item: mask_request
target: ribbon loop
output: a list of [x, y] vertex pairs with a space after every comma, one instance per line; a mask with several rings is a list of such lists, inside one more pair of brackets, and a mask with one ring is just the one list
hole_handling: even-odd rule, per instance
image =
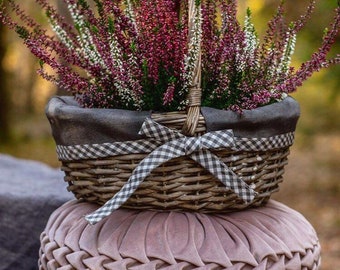
[[150, 118], [146, 118], [139, 132], [139, 134], [162, 142], [166, 142], [182, 138], [185, 138], [185, 136], [179, 132], [175, 130], [173, 130], [165, 126], [163, 126], [156, 122]]
[[240, 197], [244, 202], [249, 203], [254, 199], [257, 193], [222, 162], [217, 156], [210, 152], [210, 149], [227, 148], [233, 148], [235, 145], [233, 131], [229, 130], [210, 132], [198, 137], [187, 137], [177, 131], [172, 130], [157, 123], [148, 117], [144, 123], [139, 134], [164, 142], [162, 145], [157, 148], [141, 161], [135, 169], [127, 182], [120, 191], [100, 208], [91, 214], [86, 216], [87, 221], [92, 224], [95, 224], [121, 206], [133, 193], [150, 173], [154, 169], [164, 163], [174, 158], [182, 156], [188, 156], [194, 160], [207, 170], [219, 180], [228, 188]]

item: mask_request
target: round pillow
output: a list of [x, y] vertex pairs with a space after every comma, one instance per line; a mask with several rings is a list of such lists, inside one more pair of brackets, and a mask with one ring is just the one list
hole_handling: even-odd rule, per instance
[[160, 269], [175, 270], [199, 269], [204, 270], [231, 269], [273, 269], [307, 270], [320, 268], [320, 245], [316, 234], [310, 223], [299, 213], [276, 201], [270, 200], [265, 207], [250, 209], [238, 212], [211, 215], [198, 213], [160, 212], [119, 209], [96, 225], [89, 225], [83, 216], [95, 210], [100, 206], [85, 202], [71, 201], [58, 208], [51, 216], [44, 231], [41, 235], [41, 243], [39, 263], [39, 269], [58, 269], [62, 270], [81, 269], [91, 269], [96, 270], [109, 269], [118, 270], [122, 269], [145, 270]]

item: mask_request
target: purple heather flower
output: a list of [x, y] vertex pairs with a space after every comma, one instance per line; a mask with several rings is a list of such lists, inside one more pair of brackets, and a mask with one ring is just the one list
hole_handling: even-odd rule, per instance
[[[55, 34], [51, 36], [47, 30], [27, 14], [15, 0], [4, 0], [0, 6], [0, 18], [3, 24], [16, 31], [30, 50], [40, 61], [41, 67], [38, 71], [40, 75], [72, 93], [82, 105], [88, 107], [123, 108], [136, 110], [147, 109], [174, 110], [184, 104], [185, 95], [193, 72], [192, 64], [200, 53], [202, 58], [201, 81], [203, 90], [202, 101], [204, 105], [241, 112], [245, 109], [252, 109], [280, 99], [286, 94], [294, 91], [315, 72], [332, 65], [340, 63], [340, 53], [329, 59], [328, 54], [339, 33], [340, 25], [340, 6], [336, 8], [333, 21], [323, 38], [321, 46], [311, 55], [310, 59], [295, 70], [290, 64], [298, 32], [305, 26], [315, 7], [315, 0], [310, 0], [305, 12], [296, 22], [287, 22], [285, 16], [284, 1], [281, 1], [273, 18], [268, 22], [267, 29], [262, 39], [258, 38], [251, 20], [251, 12], [248, 11], [243, 27], [237, 20], [237, 0], [207, 0], [194, 2], [201, 5], [196, 12], [194, 36], [188, 34], [188, 1], [172, 0], [150, 0], [130, 1], [94, 0], [63, 0], [70, 12], [73, 22], [67, 22], [47, 0], [35, 0], [45, 13]], [[50, 66], [55, 72], [49, 75], [44, 66]]]

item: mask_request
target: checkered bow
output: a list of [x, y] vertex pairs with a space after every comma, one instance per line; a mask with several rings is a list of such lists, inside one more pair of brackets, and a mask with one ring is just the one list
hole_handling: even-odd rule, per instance
[[95, 224], [110, 214], [121, 206], [133, 193], [150, 173], [153, 169], [174, 158], [182, 156], [188, 156], [198, 163], [212, 174], [224, 184], [228, 188], [237, 194], [245, 203], [250, 203], [255, 197], [257, 193], [224, 164], [216, 155], [210, 152], [210, 149], [227, 148], [231, 148], [235, 147], [234, 136], [232, 130], [227, 130], [210, 132], [198, 137], [187, 137], [176, 131], [168, 128], [157, 123], [148, 117], [143, 124], [140, 134], [159, 141], [163, 142], [163, 144], [150, 153], [147, 157], [143, 159], [135, 169], [127, 182], [115, 196], [104, 204], [101, 208], [90, 214], [85, 217], [90, 224]]

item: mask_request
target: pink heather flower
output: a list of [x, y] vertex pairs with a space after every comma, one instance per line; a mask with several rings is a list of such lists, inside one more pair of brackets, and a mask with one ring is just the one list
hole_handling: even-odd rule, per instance
[[139, 30], [139, 42], [142, 58], [146, 60], [149, 78], [153, 79], [155, 85], [158, 81], [159, 77], [159, 69], [164, 68], [166, 72], [170, 73], [174, 72], [174, 75], [179, 78], [180, 71], [183, 64], [182, 61], [183, 53], [186, 47], [185, 40], [178, 14], [178, 1], [172, 0], [168, 0], [158, 1], [156, 5], [154, 0], [145, 0], [140, 2], [140, 7], [136, 8], [136, 23]]
[[316, 72], [323, 68], [327, 67], [331, 64], [340, 64], [340, 54], [338, 54], [334, 57], [330, 59], [327, 59], [327, 55], [335, 41], [338, 34], [340, 30], [340, 6], [338, 6], [335, 11], [333, 22], [331, 25], [330, 30], [328, 30], [323, 38], [323, 41], [321, 46], [317, 52], [313, 53], [310, 60], [302, 64], [298, 70], [294, 73], [291, 73], [288, 79], [280, 84], [276, 86], [277, 91], [281, 92], [290, 93], [295, 91], [306, 80]]
[[[142, 0], [139, 4], [134, 6], [135, 15], [135, 20], [138, 31], [138, 40], [137, 42], [141, 60], [144, 76], [144, 91], [146, 100], [153, 100], [154, 105], [160, 109], [161, 103], [157, 105], [160, 100], [154, 97], [153, 89], [157, 88], [157, 94], [166, 97], [167, 95], [169, 84], [175, 86], [175, 88], [180, 89], [182, 81], [182, 74], [184, 67], [184, 63], [183, 58], [186, 53], [187, 47], [187, 22], [183, 21], [186, 17], [186, 13], [180, 14], [180, 10], [183, 8], [180, 1], [176, 0], [164, 0], [156, 2], [152, 0]], [[177, 104], [171, 104], [174, 99], [167, 99], [163, 102], [175, 109], [180, 101], [176, 98]]]
[[218, 44], [219, 39], [218, 34], [219, 30], [217, 26], [217, 20], [216, 16], [217, 4], [215, 0], [210, 0], [202, 3], [202, 15], [203, 19], [202, 30], [202, 48], [203, 52], [202, 56], [203, 76], [206, 74], [210, 74], [209, 78], [205, 78], [205, 80], [209, 80], [209, 82], [213, 82], [219, 70], [218, 65], [216, 65], [216, 61], [219, 61]]
[[175, 84], [176, 83], [172, 82], [168, 85], [168, 87], [165, 93], [164, 92], [163, 101], [163, 105], [165, 105], [165, 106], [169, 104], [173, 101], [175, 90]]
[[[47, 30], [28, 15], [15, 0], [4, 0], [0, 6], [0, 18], [3, 24], [16, 31], [30, 50], [40, 61], [41, 67], [37, 72], [44, 78], [71, 92], [82, 105], [88, 107], [121, 108], [137, 110], [177, 110], [184, 102], [186, 91], [187, 79], [190, 75], [186, 60], [188, 55], [196, 55], [193, 49], [188, 49], [188, 1], [172, 0], [147, 0], [131, 1], [126, 5], [127, 1], [97, 0], [63, 0], [69, 9], [73, 22], [68, 23], [48, 0], [35, 0], [45, 13], [55, 34], [51, 36]], [[195, 33], [200, 33], [201, 39], [203, 105], [240, 112], [245, 109], [252, 109], [281, 99], [286, 94], [294, 91], [315, 72], [332, 65], [340, 64], [340, 53], [332, 57], [327, 57], [340, 31], [340, 6], [336, 8], [333, 22], [323, 38], [321, 45], [311, 57], [296, 70], [289, 66], [294, 47], [297, 33], [305, 26], [315, 7], [315, 0], [310, 0], [305, 13], [293, 22], [287, 22], [285, 17], [284, 0], [279, 3], [276, 13], [268, 23], [266, 32], [262, 39], [258, 39], [248, 11], [243, 27], [239, 22], [237, 15], [237, 0], [207, 0], [195, 2], [201, 4], [201, 10], [196, 14], [203, 14]], [[47, 73], [44, 66], [49, 66], [55, 71], [51, 74]], [[217, 18], [217, 14], [221, 16], [221, 22]]]

